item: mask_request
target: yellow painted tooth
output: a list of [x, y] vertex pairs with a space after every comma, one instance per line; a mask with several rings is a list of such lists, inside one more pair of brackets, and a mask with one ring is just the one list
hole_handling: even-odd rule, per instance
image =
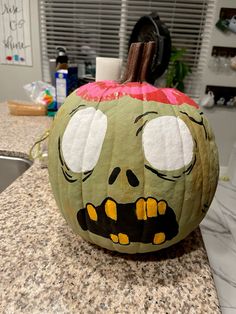
[[129, 244], [129, 239], [128, 235], [121, 233], [118, 234], [119, 242], [121, 245], [125, 245]]
[[119, 241], [119, 240], [118, 236], [114, 234], [110, 234], [110, 237], [111, 239], [114, 243], [118, 243]]
[[148, 198], [147, 201], [147, 217], [156, 217], [157, 215], [157, 201], [153, 198]]
[[108, 199], [105, 204], [105, 212], [108, 217], [114, 220], [117, 220], [117, 207], [116, 203], [112, 200]]
[[161, 232], [160, 233], [156, 233], [154, 236], [154, 238], [153, 243], [156, 244], [160, 244], [164, 242], [165, 240], [165, 233]]
[[86, 206], [88, 214], [91, 220], [97, 221], [98, 220], [97, 211], [96, 213], [96, 208], [91, 204], [87, 204], [87, 206]]
[[158, 212], [160, 215], [164, 215], [166, 211], [167, 205], [165, 201], [159, 201], [158, 204]]
[[141, 198], [136, 202], [136, 215], [138, 220], [147, 220], [146, 209], [146, 203], [145, 199]]

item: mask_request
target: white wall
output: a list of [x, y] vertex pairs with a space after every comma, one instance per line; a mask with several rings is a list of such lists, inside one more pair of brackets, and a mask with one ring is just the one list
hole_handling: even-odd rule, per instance
[[0, 65], [0, 102], [10, 99], [25, 100], [29, 100], [22, 86], [33, 81], [42, 79], [41, 62], [40, 40], [39, 33], [39, 29], [38, 0], [30, 0], [30, 10], [31, 30], [32, 50], [33, 66], [31, 67], [26, 66], [4, 65]]
[[[218, 146], [220, 158], [220, 165], [227, 166], [229, 158], [233, 143], [236, 142], [236, 109], [232, 108], [219, 108], [214, 107], [213, 109], [204, 109], [204, 112], [208, 118], [213, 128]], [[210, 85], [236, 87], [236, 71], [230, 75], [220, 73], [218, 74], [214, 73], [206, 66], [203, 76], [202, 85], [202, 93], [206, 92], [205, 91], [205, 85]], [[220, 31], [214, 26], [212, 31], [210, 43], [210, 48], [208, 52], [208, 56], [207, 65], [209, 61], [211, 56], [212, 46], [236, 47], [236, 34], [230, 32], [227, 34], [225, 34]], [[236, 0], [218, 0], [217, 3], [214, 20], [214, 25], [218, 22], [221, 7], [236, 8]]]
[[214, 109], [205, 109], [203, 110], [209, 121], [214, 131], [219, 152], [220, 162], [220, 166], [227, 166], [228, 164], [229, 158], [232, 148], [233, 143], [236, 142], [236, 109], [222, 108], [218, 108]]

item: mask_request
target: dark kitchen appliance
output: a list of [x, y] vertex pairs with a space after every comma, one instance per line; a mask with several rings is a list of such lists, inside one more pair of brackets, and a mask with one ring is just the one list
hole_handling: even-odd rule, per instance
[[166, 25], [161, 21], [157, 12], [154, 12], [149, 15], [142, 16], [137, 22], [134, 27], [131, 34], [129, 44], [129, 48], [132, 43], [137, 42], [145, 42], [154, 41], [156, 44], [155, 53], [154, 55], [150, 73], [148, 80], [149, 83], [153, 84], [157, 78], [158, 78], [164, 73], [168, 66], [171, 54], [171, 40], [170, 33]]

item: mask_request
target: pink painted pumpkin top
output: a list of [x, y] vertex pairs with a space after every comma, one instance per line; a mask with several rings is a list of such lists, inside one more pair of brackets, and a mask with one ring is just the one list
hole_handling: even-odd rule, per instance
[[145, 82], [140, 83], [138, 82], [130, 82], [122, 84], [118, 83], [114, 81], [99, 81], [84, 85], [78, 89], [77, 88], [76, 94], [86, 100], [91, 101], [109, 101], [120, 98], [127, 95], [134, 98], [144, 101], [155, 101], [167, 104], [176, 105], [180, 105], [184, 103], [188, 104], [196, 108], [200, 107], [190, 98], [188, 96], [173, 88], [157, 88]]

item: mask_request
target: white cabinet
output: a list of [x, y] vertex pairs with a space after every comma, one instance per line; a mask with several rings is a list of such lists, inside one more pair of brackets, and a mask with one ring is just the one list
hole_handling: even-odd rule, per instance
[[212, 31], [210, 35], [209, 47], [207, 57], [207, 63], [203, 75], [201, 87], [201, 96], [206, 92], [206, 86], [210, 85], [217, 86], [234, 87], [236, 92], [236, 71], [230, 69], [229, 73], [224, 73], [224, 71], [220, 71], [217, 73], [211, 69], [207, 66], [211, 63], [213, 47], [222, 47], [235, 48], [235, 52], [236, 50], [236, 33], [230, 32], [225, 33], [218, 29], [215, 25], [219, 19], [221, 10], [223, 8], [228, 8], [232, 9], [232, 13], [236, 8], [236, 0], [218, 0], [217, 2], [214, 19], [213, 27]]

